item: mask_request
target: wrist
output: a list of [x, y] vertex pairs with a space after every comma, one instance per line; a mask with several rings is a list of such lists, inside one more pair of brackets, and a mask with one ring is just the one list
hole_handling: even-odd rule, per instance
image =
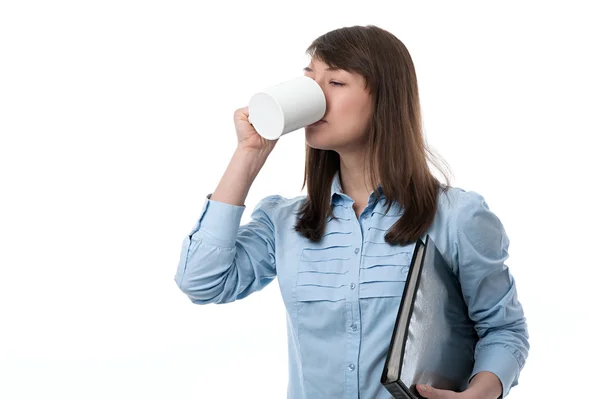
[[266, 148], [258, 149], [254, 148], [250, 148], [239, 144], [236, 148], [234, 153], [235, 155], [244, 159], [251, 163], [256, 163], [263, 164], [269, 156], [272, 150]]
[[502, 385], [498, 377], [493, 373], [487, 371], [483, 371], [478, 373], [472, 378], [468, 388], [464, 392], [464, 399], [497, 399], [502, 397]]
[[254, 149], [250, 149], [238, 146], [235, 151], [232, 160], [235, 168], [241, 173], [245, 174], [252, 182], [264, 165], [269, 155], [268, 151]]

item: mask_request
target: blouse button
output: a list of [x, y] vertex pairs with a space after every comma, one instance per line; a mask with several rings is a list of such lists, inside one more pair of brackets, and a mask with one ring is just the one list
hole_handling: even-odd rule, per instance
[[355, 370], [355, 366], [354, 364], [350, 364], [348, 367], [350, 371], [354, 371]]
[[350, 286], [350, 287], [352, 290], [355, 289], [356, 286], [355, 283], [351, 283]]
[[359, 253], [359, 248], [355, 248], [354, 253], [357, 254]]

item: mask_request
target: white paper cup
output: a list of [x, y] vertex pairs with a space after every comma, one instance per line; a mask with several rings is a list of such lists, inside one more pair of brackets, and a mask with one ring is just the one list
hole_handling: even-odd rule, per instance
[[248, 106], [249, 110], [249, 121], [260, 135], [266, 139], [273, 140], [277, 139], [281, 136], [307, 126], [322, 119], [326, 110], [326, 102], [324, 93], [317, 82], [305, 75], [300, 77], [281, 83], [254, 94], [251, 98]]

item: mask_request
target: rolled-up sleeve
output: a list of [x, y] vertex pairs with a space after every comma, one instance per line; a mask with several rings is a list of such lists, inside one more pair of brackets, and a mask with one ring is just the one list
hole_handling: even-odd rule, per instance
[[458, 274], [471, 319], [475, 322], [475, 327], [479, 337], [475, 352], [475, 364], [471, 377], [482, 371], [492, 372], [500, 379], [503, 391], [501, 397], [505, 397], [513, 386], [517, 385], [520, 372], [524, 366], [529, 350], [529, 338], [526, 320], [522, 306], [517, 297], [515, 281], [505, 263], [508, 257], [509, 240], [501, 221], [489, 208], [484, 198], [475, 192], [465, 192], [456, 216], [456, 237], [453, 256], [458, 266]]
[[270, 196], [261, 200], [252, 212], [251, 221], [247, 224], [240, 226], [245, 206], [237, 206], [211, 200], [211, 193], [206, 199], [198, 221], [183, 241], [179, 261], [174, 279], [180, 289], [194, 304], [225, 303], [235, 301], [263, 288], [276, 277], [275, 253], [275, 233], [274, 214], [281, 196]]

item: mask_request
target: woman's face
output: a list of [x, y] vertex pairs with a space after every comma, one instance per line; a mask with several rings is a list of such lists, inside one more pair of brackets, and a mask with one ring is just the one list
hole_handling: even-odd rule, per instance
[[316, 149], [340, 151], [353, 151], [359, 149], [364, 145], [367, 129], [372, 113], [372, 100], [369, 92], [365, 87], [365, 79], [361, 75], [343, 70], [329, 70], [327, 64], [313, 57], [309, 65], [305, 70], [304, 75], [310, 77], [318, 83], [325, 94], [326, 102], [326, 111], [323, 117], [324, 122], [306, 127], [305, 132], [306, 141], [309, 146]]

